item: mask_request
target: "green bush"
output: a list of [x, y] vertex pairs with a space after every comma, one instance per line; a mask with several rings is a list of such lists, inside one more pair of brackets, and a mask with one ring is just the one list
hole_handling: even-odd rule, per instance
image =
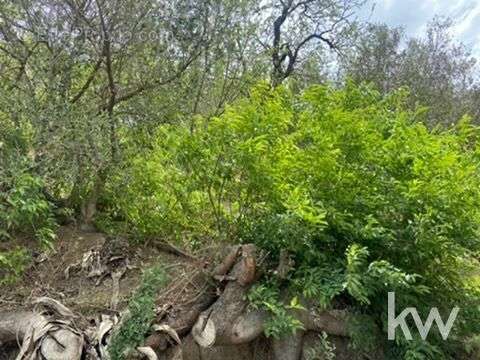
[[33, 176], [28, 173], [22, 173], [15, 176], [8, 186], [6, 191], [0, 194], [0, 223], [3, 230], [2, 234], [6, 237], [13, 232], [33, 233], [40, 242], [42, 246], [49, 247], [54, 239], [56, 226], [52, 205], [46, 199], [42, 191], [42, 182], [40, 178]]
[[128, 312], [122, 320], [122, 324], [113, 337], [109, 345], [108, 350], [112, 360], [120, 360], [125, 359], [125, 354], [130, 350], [141, 344], [150, 328], [151, 324], [155, 317], [155, 300], [159, 290], [167, 283], [167, 276], [163, 267], [154, 267], [144, 272], [141, 284], [135, 293], [129, 301], [128, 308]]
[[[57, 227], [53, 212], [53, 207], [45, 198], [42, 192], [42, 183], [40, 178], [33, 176], [28, 173], [20, 173], [10, 177], [3, 177], [0, 181], [0, 241], [4, 241], [17, 236], [34, 236], [42, 248], [46, 249], [52, 247], [56, 235], [55, 231]], [[27, 266], [30, 260], [30, 253], [25, 247], [19, 247], [15, 249], [7, 251], [0, 251], [0, 285], [13, 283], [18, 280]]]
[[[270, 264], [274, 266], [282, 249], [288, 250], [297, 264], [285, 282], [265, 282], [277, 294], [288, 288], [293, 297], [301, 295], [319, 300], [319, 306], [328, 307], [336, 299], [360, 316], [367, 317], [381, 330], [386, 330], [387, 291], [396, 291], [398, 308], [416, 306], [423, 319], [433, 305], [445, 316], [456, 305], [462, 309], [449, 342], [441, 341], [438, 333], [432, 332], [427, 341], [417, 346], [400, 341], [384, 344], [400, 357], [442, 353], [446, 358], [455, 350], [459, 339], [480, 330], [480, 290], [472, 275], [480, 249], [480, 186], [478, 130], [465, 117], [456, 128], [429, 130], [419, 122], [426, 115], [421, 111], [413, 112], [405, 110], [406, 93], [403, 89], [384, 98], [368, 87], [348, 84], [342, 89], [316, 85], [297, 97], [282, 88], [272, 91], [268, 85], [261, 84], [252, 90], [250, 97], [227, 109], [222, 116], [199, 123], [192, 133], [181, 126], [163, 126], [159, 128], [157, 141], [148, 152], [134, 156], [126, 177], [113, 178], [109, 185], [113, 199], [118, 199], [117, 213], [134, 227], [151, 234], [167, 234], [171, 231], [190, 238], [205, 236], [254, 243], [268, 251]], [[295, 329], [294, 324], [279, 323], [278, 329]], [[274, 301], [274, 312], [282, 313]]]
[[[54, 208], [44, 195], [44, 184], [40, 176], [34, 174], [34, 168], [32, 159], [28, 152], [28, 129], [13, 123], [0, 111], [0, 242], [8, 241], [17, 236], [23, 236], [34, 237], [40, 244], [42, 248], [51, 248], [57, 226], [54, 215]], [[11, 248], [11, 245], [1, 247], [8, 250], [0, 251], [0, 285], [13, 283], [20, 277], [30, 261], [30, 252], [24, 247]]]
[[32, 136], [30, 127], [22, 123], [14, 123], [0, 111], [0, 241], [18, 233], [22, 233], [35, 236], [43, 247], [50, 247], [55, 236], [56, 225], [53, 206], [44, 195], [45, 184], [41, 176], [35, 173], [35, 162], [28, 146]]
[[8, 251], [0, 251], [0, 286], [15, 283], [25, 270], [30, 260], [29, 254], [27, 250], [23, 248], [18, 248]]

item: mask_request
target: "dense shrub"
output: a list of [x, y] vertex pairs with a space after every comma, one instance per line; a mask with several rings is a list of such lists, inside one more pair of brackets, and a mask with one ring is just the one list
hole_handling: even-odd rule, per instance
[[[35, 238], [43, 249], [50, 248], [55, 237], [55, 231], [57, 226], [54, 215], [54, 207], [47, 199], [44, 193], [45, 185], [41, 177], [35, 173], [32, 159], [28, 152], [28, 129], [12, 122], [0, 112], [0, 242], [4, 242], [19, 235]], [[27, 249], [18, 247], [12, 250], [10, 245], [4, 247], [11, 250], [0, 251], [0, 283], [10, 283], [15, 281], [22, 273], [26, 267], [30, 257]]]
[[[432, 306], [437, 306], [445, 317], [455, 305], [462, 309], [449, 342], [440, 342], [438, 333], [432, 332], [427, 342], [407, 342], [399, 340], [385, 345], [395, 357], [426, 358], [448, 357], [462, 337], [480, 329], [479, 288], [475, 285], [472, 271], [480, 250], [480, 185], [478, 131], [465, 117], [455, 129], [430, 131], [419, 122], [425, 113], [407, 111], [404, 102], [406, 92], [402, 90], [385, 97], [367, 87], [348, 85], [343, 89], [336, 90], [326, 86], [315, 86], [296, 97], [283, 88], [273, 91], [266, 85], [256, 86], [249, 98], [227, 109], [221, 117], [197, 122], [193, 132], [179, 126], [162, 126], [158, 131], [157, 141], [150, 151], [134, 156], [126, 177], [113, 178], [109, 185], [111, 196], [119, 200], [115, 213], [145, 233], [175, 233], [192, 238], [205, 235], [232, 241], [254, 242], [267, 251], [273, 266], [283, 248], [288, 250], [297, 264], [285, 283], [268, 279], [264, 285], [270, 294], [289, 288], [292, 294], [319, 299], [319, 306], [328, 307], [336, 300], [369, 321], [358, 322], [354, 332], [358, 335], [372, 334], [367, 329], [372, 323], [382, 331], [386, 330], [387, 291], [397, 291], [397, 308], [416, 306], [424, 319]], [[296, 327], [287, 325], [278, 320], [284, 330]]]
[[12, 232], [14, 233], [19, 231], [33, 234], [40, 242], [44, 246], [50, 246], [55, 236], [54, 230], [56, 226], [52, 206], [47, 200], [42, 192], [43, 187], [41, 179], [28, 173], [16, 174], [12, 179], [11, 183], [7, 185], [7, 190], [0, 194], [0, 223], [3, 229], [3, 236], [8, 237]]

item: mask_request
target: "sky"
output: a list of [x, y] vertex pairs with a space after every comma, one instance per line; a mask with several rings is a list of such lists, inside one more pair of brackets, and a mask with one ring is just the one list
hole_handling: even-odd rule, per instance
[[373, 22], [381, 22], [393, 26], [403, 26], [407, 35], [413, 36], [422, 34], [428, 22], [436, 15], [451, 17], [454, 21], [454, 26], [452, 30], [452, 35], [459, 39], [468, 46], [472, 47], [474, 56], [480, 59], [480, 0], [371, 0], [366, 6], [363, 16]]

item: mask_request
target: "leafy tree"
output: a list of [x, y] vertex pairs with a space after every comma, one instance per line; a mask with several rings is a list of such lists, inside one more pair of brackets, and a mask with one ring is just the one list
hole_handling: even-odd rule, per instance
[[476, 61], [464, 45], [454, 40], [450, 34], [452, 23], [450, 19], [435, 18], [429, 25], [424, 37], [406, 39], [401, 28], [390, 28], [385, 25], [369, 25], [363, 32], [357, 44], [349, 56], [343, 57], [343, 67], [345, 74], [353, 79], [358, 83], [363, 81], [372, 83], [385, 94], [406, 85], [410, 90], [411, 94], [409, 101], [411, 108], [420, 105], [428, 106], [429, 112], [427, 121], [431, 126], [440, 125], [450, 125], [457, 122], [465, 113], [478, 118], [478, 107], [472, 101], [478, 94], [478, 85]]
[[405, 37], [402, 28], [391, 28], [383, 24], [369, 24], [362, 32], [352, 51], [343, 60], [344, 71], [353, 80], [358, 83], [365, 81], [374, 84], [376, 88], [384, 93], [394, 90], [399, 85], [398, 80], [398, 69], [402, 61], [401, 51], [402, 41]]
[[[106, 179], [122, 161], [125, 136], [146, 123], [145, 117], [154, 115], [150, 121], [158, 123], [177, 116], [171, 110], [181, 104], [179, 94], [168, 107], [169, 111], [157, 111], [172, 100], [167, 87], [180, 86], [189, 69], [204, 55], [204, 82], [211, 81], [210, 66], [216, 61], [219, 74], [223, 70], [226, 81], [218, 84], [215, 112], [231, 97], [232, 91], [224, 90], [239, 82], [230, 80], [230, 76], [242, 78], [245, 71], [238, 68], [242, 61], [231, 57], [242, 53], [244, 45], [239, 45], [238, 50], [221, 54], [222, 58], [230, 57], [227, 64], [219, 64], [216, 58], [222, 47], [220, 38], [234, 23], [238, 27], [242, 18], [240, 5], [220, 1], [210, 2], [177, 1], [173, 2], [123, 1], [60, 2], [31, 0], [0, 5], [0, 41], [3, 95], [7, 98], [2, 109], [17, 123], [26, 122], [33, 128], [28, 151], [33, 152], [36, 172], [44, 179], [51, 196], [64, 204], [78, 209], [86, 223], [91, 222]], [[193, 112], [197, 111], [205, 87], [199, 85]], [[232, 44], [235, 40], [231, 36], [226, 39]]]

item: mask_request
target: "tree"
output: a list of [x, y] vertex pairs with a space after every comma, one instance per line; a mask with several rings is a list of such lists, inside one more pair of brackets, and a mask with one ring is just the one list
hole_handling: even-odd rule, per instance
[[277, 86], [292, 74], [295, 69], [315, 48], [315, 44], [321, 43], [331, 50], [340, 51], [345, 47], [352, 38], [352, 33], [357, 25], [353, 20], [355, 11], [366, 1], [360, 0], [275, 0], [265, 5], [265, 13], [270, 14], [266, 20], [262, 43], [263, 47], [271, 57], [272, 70], [271, 77], [272, 85]]
[[433, 125], [439, 124], [448, 125], [455, 123], [466, 113], [472, 114], [477, 110], [477, 106], [472, 108], [468, 103], [469, 94], [475, 85], [474, 79], [476, 59], [472, 57], [467, 47], [453, 39], [449, 32], [453, 24], [451, 20], [436, 18], [429, 25], [424, 39], [411, 39], [403, 53], [403, 61], [398, 74], [401, 84], [409, 86], [412, 94], [411, 104], [421, 104], [429, 107], [428, 122]]
[[83, 1], [30, 0], [8, 4], [2, 4], [0, 8], [0, 42], [3, 94], [12, 100], [3, 110], [18, 122], [25, 121], [31, 125], [34, 133], [29, 151], [34, 153], [33, 168], [46, 180], [53, 197], [60, 198], [80, 211], [85, 222], [91, 222], [98, 198], [107, 176], [121, 160], [125, 132], [143, 124], [147, 111], [136, 111], [147, 104], [144, 100], [161, 90], [179, 83], [192, 65], [206, 52], [225, 30], [235, 12], [235, 7], [230, 4], [231, 11], [217, 11], [228, 7], [221, 1], [159, 1]]
[[357, 83], [364, 81], [374, 83], [375, 87], [384, 93], [391, 91], [397, 86], [397, 78], [398, 68], [401, 62], [401, 46], [404, 35], [402, 28], [391, 28], [383, 24], [368, 24], [363, 30], [355, 46], [347, 54], [349, 55], [342, 59], [345, 73]]
[[424, 37], [404, 39], [403, 31], [399, 28], [390, 28], [385, 25], [370, 25], [363, 31], [359, 41], [354, 49], [344, 60], [342, 65], [345, 75], [352, 78], [356, 82], [366, 82], [373, 83], [381, 92], [386, 93], [402, 86], [409, 87], [411, 94], [409, 102], [410, 107], [415, 107], [419, 105], [427, 106], [429, 110], [426, 121], [432, 126], [440, 124], [447, 125], [457, 122], [466, 112], [473, 116], [478, 114], [478, 107], [472, 102], [478, 87], [478, 82], [475, 78], [476, 70], [476, 61], [466, 46], [455, 41], [450, 34], [452, 21], [448, 19], [435, 18], [429, 25]]

